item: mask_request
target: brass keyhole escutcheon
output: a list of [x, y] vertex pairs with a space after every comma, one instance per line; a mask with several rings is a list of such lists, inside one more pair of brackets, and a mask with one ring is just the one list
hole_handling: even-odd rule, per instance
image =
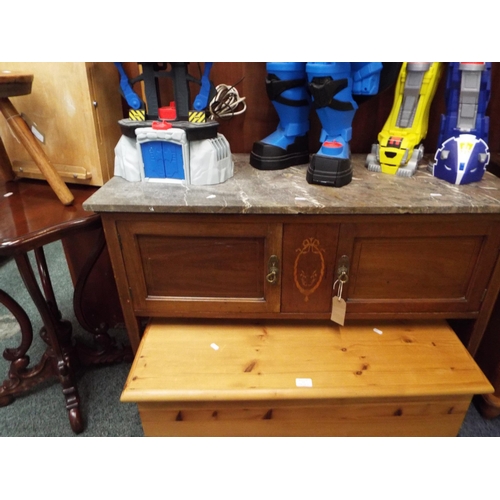
[[279, 273], [279, 260], [277, 256], [273, 255], [269, 258], [268, 263], [268, 274], [266, 275], [266, 279], [270, 284], [274, 285], [278, 283]]
[[337, 278], [341, 283], [345, 283], [348, 281], [349, 277], [348, 275], [349, 271], [349, 257], [346, 255], [342, 255], [344, 256], [341, 256], [338, 263], [337, 272]]

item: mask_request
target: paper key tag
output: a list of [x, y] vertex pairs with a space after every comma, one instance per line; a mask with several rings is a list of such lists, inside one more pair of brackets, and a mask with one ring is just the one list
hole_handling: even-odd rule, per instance
[[330, 320], [342, 326], [344, 325], [346, 310], [346, 303], [344, 299], [338, 297], [337, 295], [332, 298], [332, 308]]

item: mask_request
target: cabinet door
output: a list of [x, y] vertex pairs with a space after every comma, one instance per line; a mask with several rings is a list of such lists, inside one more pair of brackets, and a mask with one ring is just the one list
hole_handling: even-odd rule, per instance
[[[157, 215], [141, 219], [121, 220], [116, 223], [120, 241], [134, 309], [138, 315], [157, 315], [201, 316], [208, 314], [278, 312], [280, 303], [281, 224], [246, 223], [244, 219], [218, 219], [184, 218], [178, 219]], [[268, 282], [269, 264], [274, 254], [277, 258], [277, 277], [273, 283]]]
[[400, 314], [408, 316], [414, 313], [433, 313], [444, 316], [453, 313], [457, 316], [472, 317], [479, 311], [498, 253], [499, 243], [499, 233], [497, 225], [480, 216], [402, 216], [392, 217], [374, 217], [361, 223], [342, 224], [340, 232], [337, 259], [346, 254], [349, 260], [348, 281], [344, 287], [344, 296], [347, 302], [347, 314], [352, 317], [368, 315], [372, 313], [384, 313], [396, 316]]

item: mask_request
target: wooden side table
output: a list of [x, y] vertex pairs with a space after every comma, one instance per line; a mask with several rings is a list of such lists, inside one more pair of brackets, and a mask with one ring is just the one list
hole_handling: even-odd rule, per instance
[[[62, 386], [71, 427], [76, 434], [84, 429], [80, 409], [80, 402], [74, 374], [75, 366], [116, 362], [132, 358], [130, 348], [117, 348], [114, 341], [107, 333], [106, 325], [93, 325], [84, 310], [80, 307], [83, 295], [87, 293], [85, 287], [90, 270], [105, 247], [105, 240], [102, 232], [100, 215], [82, 210], [82, 204], [96, 189], [80, 185], [74, 188], [74, 202], [72, 206], [63, 206], [53, 195], [49, 186], [41, 181], [17, 180], [0, 184], [0, 256], [14, 257], [23, 281], [42, 318], [43, 325], [40, 334], [47, 345], [46, 351], [36, 365], [31, 367], [28, 353], [33, 337], [32, 327], [29, 319], [20, 305], [5, 292], [0, 289], [0, 301], [17, 319], [21, 328], [21, 342], [18, 347], [5, 349], [3, 355], [10, 363], [8, 377], [0, 387], [0, 406], [8, 405], [19, 395], [50, 378], [57, 378]], [[101, 228], [101, 236], [80, 272], [75, 285], [74, 302], [75, 314], [80, 324], [94, 336], [97, 349], [76, 345], [71, 338], [72, 326], [70, 322], [63, 319], [57, 305], [43, 249], [46, 244], [72, 236], [80, 236], [87, 231], [94, 231]], [[38, 284], [28, 256], [29, 251], [34, 251], [41, 284], [41, 288]]]

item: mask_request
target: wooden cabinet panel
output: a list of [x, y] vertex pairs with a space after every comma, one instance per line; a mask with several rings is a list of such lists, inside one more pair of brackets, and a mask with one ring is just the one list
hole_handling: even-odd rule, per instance
[[235, 238], [218, 236], [214, 237], [172, 236], [166, 238], [162, 236], [137, 235], [137, 243], [140, 249], [142, 265], [146, 276], [147, 296], [195, 297], [244, 297], [260, 299], [264, 297], [264, 279], [255, 279], [266, 275], [264, 254], [265, 240], [259, 236]]
[[166, 314], [194, 315], [198, 313], [259, 312], [279, 312], [280, 300], [280, 281], [272, 284], [266, 280], [269, 259], [272, 255], [281, 256], [281, 226], [276, 224], [237, 223], [236, 221], [222, 224], [209, 219], [196, 221], [183, 222], [159, 215], [154, 220], [150, 218], [118, 221], [117, 228], [122, 247], [124, 262], [129, 280], [129, 287], [134, 307], [138, 313], [155, 315]]
[[461, 222], [450, 223], [448, 218], [423, 217], [403, 223], [393, 219], [342, 225], [340, 235], [340, 252], [350, 257], [349, 280], [345, 287], [348, 313], [387, 312], [439, 313], [454, 312], [474, 312], [479, 310], [497, 254], [499, 241], [495, 226], [489, 222], [465, 217]]
[[335, 258], [339, 228], [339, 224], [303, 224], [284, 224], [283, 235], [283, 259], [282, 298], [281, 311], [285, 313], [328, 313], [331, 308], [331, 300], [334, 277]]
[[423, 290], [427, 298], [444, 299], [454, 298], [460, 300], [465, 298], [473, 271], [483, 242], [481, 237], [444, 237], [431, 238], [398, 238], [397, 242], [389, 238], [358, 240], [354, 245], [353, 260], [356, 265], [356, 275], [349, 290], [349, 298], [354, 300], [358, 298], [417, 299], [422, 297]]

